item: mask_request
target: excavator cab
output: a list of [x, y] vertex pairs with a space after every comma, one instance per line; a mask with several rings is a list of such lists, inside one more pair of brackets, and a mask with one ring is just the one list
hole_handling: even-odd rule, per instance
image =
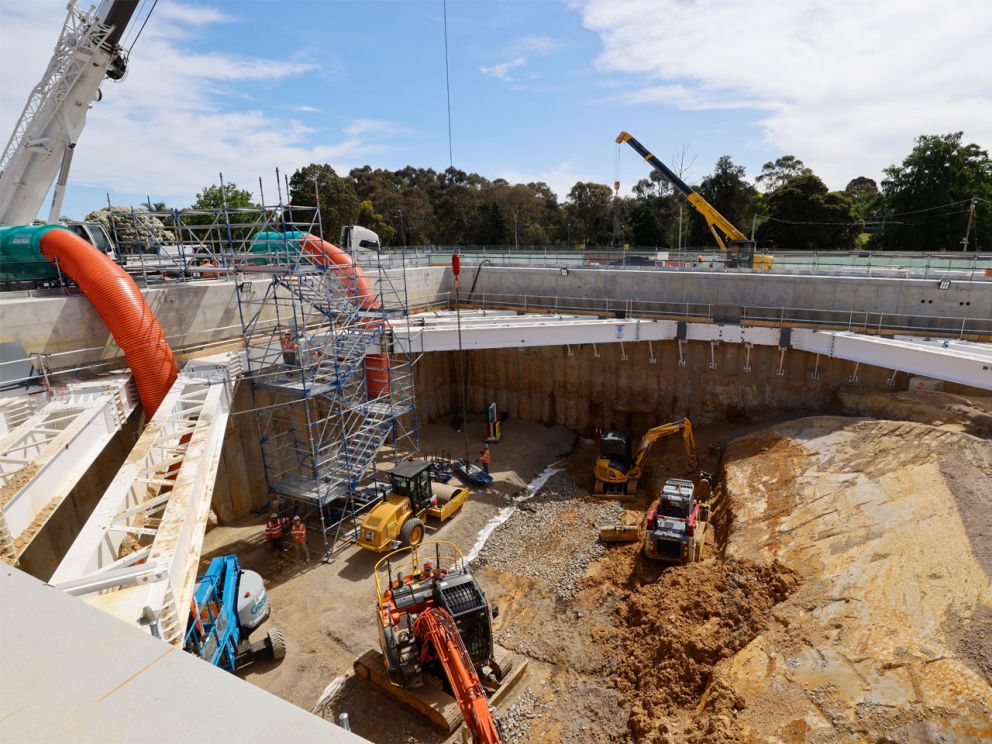
[[627, 479], [627, 473], [631, 466], [633, 459], [629, 434], [621, 431], [606, 431], [599, 438], [599, 451], [595, 468], [596, 483], [595, 488], [597, 494], [603, 493], [608, 490], [613, 491], [618, 488], [622, 491]]

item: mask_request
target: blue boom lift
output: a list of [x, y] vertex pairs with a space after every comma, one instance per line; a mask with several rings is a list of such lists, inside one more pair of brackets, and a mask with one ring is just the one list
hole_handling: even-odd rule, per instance
[[212, 559], [206, 572], [197, 582], [184, 646], [187, 651], [216, 666], [233, 671], [263, 651], [271, 654], [277, 660], [285, 657], [286, 647], [281, 630], [271, 629], [263, 640], [253, 643], [247, 637], [269, 617], [270, 608], [262, 577], [255, 572], [241, 569], [235, 554]]

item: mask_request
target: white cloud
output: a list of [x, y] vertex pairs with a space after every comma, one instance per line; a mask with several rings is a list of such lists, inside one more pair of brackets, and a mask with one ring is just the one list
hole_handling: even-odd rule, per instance
[[781, 152], [798, 155], [833, 187], [842, 187], [848, 178], [863, 174], [877, 177], [882, 169], [906, 156], [916, 135], [964, 130], [966, 139], [988, 148], [992, 143], [992, 86], [986, 73], [989, 30], [992, 26], [992, 5], [982, 0], [832, 0], [795, 0], [785, 3], [775, 0], [637, 0], [589, 0], [576, 4], [586, 27], [600, 35], [604, 46], [596, 65], [605, 72], [626, 74], [641, 82], [641, 88], [609, 99], [623, 104], [661, 103], [685, 109], [755, 108], [761, 111], [758, 121], [769, 143]]
[[544, 55], [554, 53], [559, 47], [558, 43], [554, 40], [546, 36], [532, 34], [521, 37], [511, 42], [508, 47], [511, 53], [521, 55], [540, 54]]
[[302, 113], [315, 113], [319, 112], [319, 109], [313, 106], [309, 105], [293, 105], [289, 106], [290, 110]]
[[385, 134], [389, 135], [402, 133], [406, 131], [405, 128], [390, 122], [367, 118], [359, 118], [352, 121], [343, 131], [348, 134], [353, 136], [357, 136], [369, 134]]
[[[160, 3], [134, 49], [127, 77], [119, 83], [104, 82], [102, 100], [93, 106], [75, 154], [69, 183], [120, 192], [145, 194], [183, 206], [206, 184], [216, 183], [220, 171], [226, 179], [256, 192], [259, 175], [271, 183], [275, 166], [288, 173], [310, 162], [329, 162], [340, 172], [356, 165], [371, 154], [387, 150], [384, 138], [393, 132], [386, 123], [359, 119], [339, 131], [317, 131], [271, 106], [273, 84], [316, 71], [316, 61], [301, 56], [287, 59], [197, 51], [194, 44], [206, 25], [230, 23], [234, 19], [211, 8], [175, 3]], [[0, 134], [11, 131], [28, 95], [46, 67], [59, 30], [58, 22], [64, 15], [64, 0], [40, 0], [30, 3], [2, 3], [0, 11]], [[313, 112], [314, 107], [296, 106], [296, 111]], [[281, 111], [293, 111], [293, 106], [282, 105]]]
[[481, 66], [479, 69], [482, 73], [496, 78], [505, 82], [511, 82], [512, 78], [509, 73], [512, 70], [525, 64], [526, 60], [524, 57], [517, 57], [508, 61], [490, 66]]

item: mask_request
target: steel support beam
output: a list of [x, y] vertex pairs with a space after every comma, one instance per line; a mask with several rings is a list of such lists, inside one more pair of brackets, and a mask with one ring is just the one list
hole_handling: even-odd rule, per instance
[[197, 360], [183, 370], [51, 579], [52, 584], [127, 622], [140, 627], [155, 619], [162, 638], [175, 646], [182, 643], [227, 422], [233, 385], [231, 363], [238, 355], [224, 355], [214, 363]]
[[[985, 389], [992, 389], [992, 345], [960, 341], [931, 340], [909, 337], [888, 338], [851, 333], [792, 328], [790, 348]], [[673, 340], [677, 338], [677, 321], [630, 319], [599, 319], [571, 316], [525, 315], [512, 318], [476, 316], [462, 324], [462, 349], [480, 349], [555, 346]], [[688, 322], [685, 340], [715, 343], [735, 343], [781, 348], [781, 330], [777, 328]], [[411, 321], [411, 344], [418, 352], [449, 351], [459, 349], [457, 326], [450, 315], [431, 313], [422, 321], [415, 316]], [[407, 332], [403, 324], [395, 324], [392, 334], [403, 338]]]
[[0, 440], [0, 559], [14, 565], [132, 413], [137, 398], [128, 374], [85, 383], [75, 383], [55, 393], [55, 397]]

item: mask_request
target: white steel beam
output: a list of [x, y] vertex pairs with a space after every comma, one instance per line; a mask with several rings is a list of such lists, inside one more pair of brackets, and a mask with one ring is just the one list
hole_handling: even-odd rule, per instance
[[14, 565], [132, 413], [137, 398], [128, 375], [118, 375], [85, 383], [75, 383], [56, 392], [53, 400], [44, 405], [15, 429], [0, 439], [0, 559]]
[[946, 345], [937, 345], [898, 338], [889, 339], [846, 332], [824, 332], [805, 329], [793, 329], [792, 344], [795, 348], [875, 366], [985, 389], [992, 389], [992, 359], [987, 345], [958, 342]]
[[237, 355], [220, 355], [216, 363], [203, 359], [187, 364], [51, 579], [53, 585], [126, 622], [141, 627], [153, 622], [160, 637], [176, 646], [182, 643], [227, 422], [233, 385], [230, 374], [236, 372]]
[[[992, 390], [992, 345], [960, 341], [934, 341], [907, 337], [885, 338], [854, 333], [792, 328], [790, 346], [797, 349], [980, 388]], [[514, 318], [476, 316], [461, 324], [461, 349], [514, 348], [674, 340], [679, 337], [677, 321], [642, 319], [600, 319], [572, 316], [527, 315]], [[686, 322], [685, 340], [745, 344], [778, 347], [782, 337], [780, 328]], [[459, 332], [454, 315], [432, 313], [422, 323], [412, 317], [409, 342], [415, 352], [450, 351], [459, 349]], [[395, 338], [406, 339], [406, 322], [396, 322], [391, 329]]]

